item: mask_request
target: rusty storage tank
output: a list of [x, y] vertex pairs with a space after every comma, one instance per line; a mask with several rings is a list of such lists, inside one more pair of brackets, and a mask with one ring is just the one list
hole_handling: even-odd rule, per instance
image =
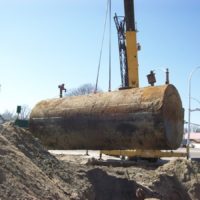
[[181, 142], [183, 134], [183, 110], [181, 100], [176, 88], [172, 85], [162, 85], [153, 87], [137, 88], [122, 90], [112, 92], [93, 94], [82, 96], [69, 97], [44, 100], [38, 103], [31, 112], [30, 121], [30, 127], [31, 131], [36, 137], [40, 138], [43, 144], [50, 149], [91, 149], [95, 150], [128, 149], [157, 149], [161, 150], [174, 149], [178, 148]]

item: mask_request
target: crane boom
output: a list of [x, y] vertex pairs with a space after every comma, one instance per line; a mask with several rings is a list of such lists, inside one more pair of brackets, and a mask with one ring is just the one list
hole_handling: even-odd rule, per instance
[[139, 87], [138, 64], [138, 58], [137, 53], [138, 49], [137, 47], [136, 30], [134, 12], [134, 0], [124, 0], [125, 19], [126, 23], [126, 49], [127, 53], [128, 75], [128, 87]]
[[138, 55], [137, 57], [138, 48], [136, 36], [136, 29], [134, 11], [134, 0], [124, 0], [124, 9], [125, 17], [121, 18], [122, 17], [117, 17], [117, 15], [114, 16], [116, 27], [117, 27], [118, 35], [119, 50], [120, 62], [121, 76], [122, 88], [127, 88], [131, 87], [136, 88], [134, 87], [139, 87], [138, 65]]
[[124, 0], [124, 10], [125, 14], [126, 26], [127, 31], [136, 31], [135, 23], [134, 8], [134, 4], [133, 0]]

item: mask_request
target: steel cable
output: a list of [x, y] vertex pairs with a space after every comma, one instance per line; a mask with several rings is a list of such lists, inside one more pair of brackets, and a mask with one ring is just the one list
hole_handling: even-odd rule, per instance
[[108, 90], [110, 93], [111, 89], [111, 0], [109, 2], [109, 86]]
[[103, 47], [105, 36], [105, 34], [107, 22], [108, 11], [110, 0], [107, 0], [107, 4], [106, 13], [105, 20], [104, 24], [103, 33], [102, 39], [100, 52], [98, 65], [97, 74], [95, 88], [94, 93], [98, 92], [97, 91], [98, 85], [99, 74], [100, 70], [101, 62]]

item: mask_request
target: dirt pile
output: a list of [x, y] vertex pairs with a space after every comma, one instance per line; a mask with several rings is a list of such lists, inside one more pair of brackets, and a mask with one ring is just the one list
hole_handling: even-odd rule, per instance
[[76, 200], [128, 200], [150, 198], [169, 200], [192, 200], [200, 199], [200, 164], [197, 162], [177, 159], [161, 166], [144, 164], [133, 164], [133, 166], [126, 167], [118, 166], [119, 167], [107, 166], [87, 165], [82, 161], [86, 158], [80, 155], [76, 156], [64, 156], [60, 155], [55, 157], [51, 154], [41, 145], [39, 141], [32, 136], [29, 131], [16, 127], [11, 124], [6, 124], [0, 127], [0, 200], [9, 199], [26, 199], [63, 200], [67, 199]]
[[95, 194], [101, 199], [139, 199], [136, 194], [138, 189], [141, 188], [143, 191], [145, 198], [153, 198], [165, 200], [200, 200], [200, 164], [196, 162], [192, 161], [188, 161], [184, 159], [178, 159], [170, 162], [159, 167], [155, 166], [151, 164], [143, 164], [125, 168], [123, 167], [99, 167], [89, 171], [88, 173], [91, 178], [93, 184], [95, 189]]
[[67, 163], [63, 163], [59, 161], [45, 150], [41, 144], [27, 131], [23, 129], [15, 127], [9, 124], [0, 127], [0, 199], [53, 199], [83, 199], [92, 198], [91, 184], [90, 184], [85, 175], [77, 166], [69, 165]]
[[153, 183], [153, 187], [152, 188], [158, 191], [163, 196], [167, 196], [171, 199], [200, 199], [200, 164], [196, 162], [192, 161], [177, 159], [161, 167], [157, 170], [156, 171], [158, 175], [157, 180]]

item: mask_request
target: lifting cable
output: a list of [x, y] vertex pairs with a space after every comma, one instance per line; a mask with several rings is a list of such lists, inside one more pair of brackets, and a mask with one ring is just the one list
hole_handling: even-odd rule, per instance
[[107, 4], [106, 13], [105, 20], [104, 24], [103, 33], [102, 39], [100, 52], [98, 65], [97, 74], [95, 88], [94, 93], [96, 93], [98, 88], [98, 82], [100, 69], [101, 63], [102, 54], [104, 41], [105, 37], [105, 34], [107, 22], [108, 11], [110, 7], [111, 8], [110, 4], [111, 0], [107, 0]]
[[108, 90], [110, 93], [111, 89], [111, 0], [109, 2], [109, 86]]

